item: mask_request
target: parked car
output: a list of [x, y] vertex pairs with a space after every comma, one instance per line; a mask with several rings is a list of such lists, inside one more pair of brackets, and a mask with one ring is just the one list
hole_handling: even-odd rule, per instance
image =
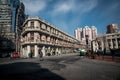
[[0, 58], [3, 58], [10, 57], [10, 54], [8, 53], [3, 52], [1, 53], [0, 54]]
[[18, 53], [12, 53], [11, 56], [13, 58], [19, 58], [20, 56], [20, 54]]

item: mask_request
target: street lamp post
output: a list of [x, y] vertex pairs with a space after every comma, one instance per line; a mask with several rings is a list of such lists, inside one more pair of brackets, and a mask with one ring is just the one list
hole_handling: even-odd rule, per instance
[[85, 35], [86, 39], [86, 45], [87, 51], [88, 53], [88, 47], [89, 49], [88, 45], [89, 47], [89, 40], [88, 42], [89, 35]]
[[95, 59], [95, 56], [93, 50], [93, 42], [96, 40], [92, 40], [91, 43], [91, 55], [92, 59]]

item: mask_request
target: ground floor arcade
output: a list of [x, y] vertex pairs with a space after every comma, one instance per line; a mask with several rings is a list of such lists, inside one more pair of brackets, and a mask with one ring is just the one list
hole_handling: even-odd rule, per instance
[[39, 48], [42, 50], [43, 54], [43, 56], [48, 56], [55, 55], [59, 55], [68, 53], [72, 53], [76, 51], [77, 49], [69, 47], [55, 46], [41, 45], [25, 45], [21, 47], [21, 57], [29, 57], [29, 53], [32, 53], [32, 57], [38, 57], [38, 52]]

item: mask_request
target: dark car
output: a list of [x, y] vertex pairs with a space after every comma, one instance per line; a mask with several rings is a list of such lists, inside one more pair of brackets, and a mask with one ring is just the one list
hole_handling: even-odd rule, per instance
[[11, 54], [7, 53], [2, 52], [1, 54], [0, 52], [0, 58], [3, 58], [10, 57], [10, 55]]
[[14, 58], [19, 58], [20, 56], [20, 54], [18, 53], [12, 53], [11, 57]]

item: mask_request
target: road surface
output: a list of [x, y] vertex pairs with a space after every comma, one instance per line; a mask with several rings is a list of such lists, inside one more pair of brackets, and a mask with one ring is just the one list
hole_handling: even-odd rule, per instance
[[0, 80], [34, 80], [120, 80], [120, 63], [112, 62], [101, 61], [97, 60], [90, 59], [83, 57], [78, 56], [80, 55], [75, 54], [70, 54], [72, 55], [53, 56], [49, 57], [45, 57], [43, 61], [39, 61], [39, 59], [21, 59], [11, 60], [6, 62], [6, 61], [0, 63]]

